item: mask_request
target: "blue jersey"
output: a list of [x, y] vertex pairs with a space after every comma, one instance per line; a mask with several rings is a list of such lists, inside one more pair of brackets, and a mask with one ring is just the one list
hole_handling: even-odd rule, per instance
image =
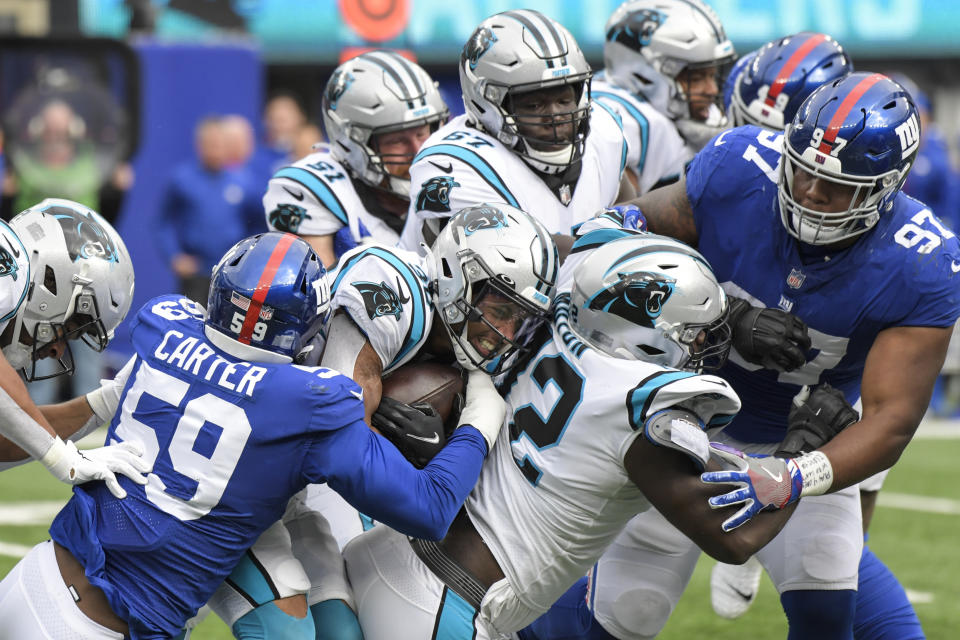
[[825, 381], [841, 389], [852, 404], [859, 399], [861, 377], [868, 352], [880, 330], [898, 326], [950, 327], [960, 315], [960, 250], [957, 238], [921, 203], [901, 193], [896, 196], [892, 210], [883, 212], [877, 225], [845, 250], [831, 253], [809, 246], [802, 260], [798, 243], [782, 225], [777, 195], [778, 164], [782, 146], [782, 134], [747, 125], [723, 133], [706, 146], [687, 167], [687, 190], [699, 236], [699, 249], [709, 261], [726, 292], [750, 300], [754, 305], [784, 309], [806, 321], [813, 344], [806, 364], [793, 372], [779, 374], [745, 362], [734, 351], [722, 372], [745, 404], [727, 432], [746, 442], [780, 442], [785, 432], [791, 399], [802, 384], [814, 385]]
[[157, 638], [173, 636], [206, 601], [262, 532], [282, 516], [289, 498], [310, 483], [327, 482], [359, 509], [409, 534], [430, 537], [441, 536], [477, 478], [487, 448], [481, 435], [473, 428], [459, 429], [448, 445], [422, 472], [413, 468], [392, 445], [366, 427], [361, 389], [351, 380], [330, 369], [242, 361], [218, 349], [205, 337], [201, 306], [177, 296], [164, 296], [148, 302], [132, 324], [132, 340], [138, 356], [108, 432], [107, 442], [131, 440], [141, 443], [154, 468], [145, 487], [122, 478], [128, 497], [116, 500], [101, 481], [79, 486], [50, 529], [53, 539], [70, 550], [84, 566], [90, 581], [104, 591], [114, 611], [130, 624], [131, 638]]

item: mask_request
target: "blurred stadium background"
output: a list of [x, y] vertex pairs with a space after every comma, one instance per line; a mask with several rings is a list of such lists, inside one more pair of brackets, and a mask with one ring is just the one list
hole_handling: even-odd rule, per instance
[[[453, 114], [462, 112], [455, 63], [464, 42], [481, 19], [510, 7], [538, 8], [571, 29], [593, 66], [600, 69], [604, 22], [620, 0], [473, 0], [469, 2], [431, 0], [0, 0], [0, 117], [3, 127], [3, 166], [6, 174], [0, 212], [5, 218], [16, 212], [16, 188], [9, 183], [15, 159], [36, 140], [41, 107], [61, 96], [76, 112], [67, 124], [71, 136], [88, 143], [102, 210], [116, 223], [134, 258], [137, 277], [135, 308], [151, 297], [174, 290], [174, 277], [157, 248], [154, 227], [161, 195], [174, 165], [193, 157], [194, 125], [210, 114], [240, 114], [252, 124], [258, 144], [264, 140], [263, 109], [270, 96], [283, 92], [297, 97], [311, 122], [320, 123], [320, 92], [333, 66], [367, 48], [398, 48], [421, 63], [440, 83]], [[857, 69], [904, 73], [926, 95], [950, 163], [933, 185], [947, 193], [935, 212], [955, 229], [960, 221], [960, 200], [955, 171], [960, 155], [960, 1], [938, 0], [707, 0], [718, 12], [740, 55], [775, 37], [809, 29], [831, 34], [848, 50]], [[960, 638], [960, 556], [955, 541], [960, 525], [960, 472], [952, 462], [960, 458], [960, 424], [950, 420], [960, 405], [960, 391], [945, 383], [938, 389], [929, 419], [887, 481], [871, 531], [871, 545], [909, 588], [930, 639]], [[0, 575], [5, 575], [24, 551], [46, 536], [46, 525], [70, 493], [32, 464], [0, 475]], [[691, 587], [662, 637], [784, 638], [786, 625], [768, 580], [759, 601], [740, 624], [722, 620], [710, 613], [708, 589], [709, 563], [701, 562]], [[194, 638], [228, 638], [224, 625], [212, 619], [202, 624]], [[130, 349], [122, 325], [107, 366], [120, 359]], [[960, 353], [950, 353], [944, 372], [955, 380], [960, 369]]]

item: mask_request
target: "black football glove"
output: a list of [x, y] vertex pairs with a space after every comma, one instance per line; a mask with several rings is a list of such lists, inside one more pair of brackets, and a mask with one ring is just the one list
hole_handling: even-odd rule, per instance
[[379, 407], [372, 417], [372, 425], [385, 437], [418, 469], [426, 466], [437, 452], [445, 446], [446, 440], [443, 421], [432, 406], [425, 402], [420, 402], [410, 405], [388, 397], [382, 397]]
[[842, 393], [828, 384], [824, 383], [810, 390], [805, 385], [794, 399], [788, 420], [788, 431], [776, 454], [779, 457], [794, 457], [802, 453], [812, 451], [822, 446], [848, 426], [859, 420], [859, 414], [847, 401]]
[[806, 353], [812, 347], [806, 324], [796, 316], [778, 309], [755, 307], [745, 300], [728, 295], [729, 309], [728, 321], [732, 332], [732, 343], [737, 352], [747, 361], [765, 368], [780, 371], [791, 371], [806, 363]]

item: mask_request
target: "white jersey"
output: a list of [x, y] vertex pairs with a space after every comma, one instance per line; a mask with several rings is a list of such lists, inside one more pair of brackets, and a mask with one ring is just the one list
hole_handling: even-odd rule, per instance
[[304, 236], [320, 236], [334, 234], [344, 227], [349, 227], [355, 242], [361, 242], [360, 221], [375, 241], [389, 245], [395, 245], [400, 236], [379, 217], [368, 211], [356, 190], [347, 168], [333, 158], [327, 147], [277, 171], [269, 182], [263, 201], [268, 227], [272, 230], [289, 232]]
[[727, 423], [739, 409], [740, 401], [730, 386], [717, 377], [674, 370], [643, 362], [610, 357], [585, 345], [569, 329], [569, 295], [561, 294], [557, 300], [552, 334], [511, 384], [507, 379], [508, 423], [485, 464], [478, 483], [465, 505], [472, 522], [492, 552], [521, 603], [533, 611], [545, 612], [563, 592], [588, 570], [631, 517], [651, 506], [624, 468], [624, 457], [650, 415], [669, 407], [681, 406], [699, 415], [708, 428]]
[[622, 117], [623, 131], [628, 147], [627, 167], [633, 168], [639, 179], [638, 194], [647, 192], [660, 183], [668, 183], [677, 180], [682, 174], [685, 163], [693, 156], [678, 132], [672, 120], [656, 109], [646, 99], [607, 82], [602, 77], [592, 80], [591, 98], [610, 107]]
[[377, 245], [354, 248], [341, 257], [335, 270], [329, 274], [332, 293], [332, 308], [346, 311], [373, 347], [382, 361], [384, 375], [412, 359], [424, 344], [432, 326], [433, 304], [427, 289], [432, 276], [432, 261], [413, 252]]
[[456, 117], [427, 139], [411, 166], [411, 204], [399, 245], [407, 250], [418, 250], [423, 239], [422, 226], [425, 219], [449, 217], [463, 208], [483, 202], [510, 204], [534, 216], [552, 233], [569, 234], [572, 226], [591, 217], [600, 209], [613, 204], [616, 200], [627, 155], [627, 148], [618, 116], [602, 104], [594, 104], [591, 111], [589, 134], [586, 139], [580, 176], [572, 189], [559, 198], [520, 156], [486, 133], [468, 124], [466, 115]]
[[14, 317], [17, 311], [25, 301], [26, 295], [31, 278], [29, 255], [22, 242], [16, 234], [6, 223], [0, 222], [0, 332], [4, 329], [8, 321]]

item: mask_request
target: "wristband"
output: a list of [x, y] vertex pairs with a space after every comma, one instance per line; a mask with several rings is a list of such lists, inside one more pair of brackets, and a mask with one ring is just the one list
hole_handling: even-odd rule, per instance
[[800, 456], [791, 460], [796, 466], [802, 478], [800, 497], [822, 495], [828, 492], [833, 483], [833, 469], [828, 457], [820, 451], [815, 451]]

